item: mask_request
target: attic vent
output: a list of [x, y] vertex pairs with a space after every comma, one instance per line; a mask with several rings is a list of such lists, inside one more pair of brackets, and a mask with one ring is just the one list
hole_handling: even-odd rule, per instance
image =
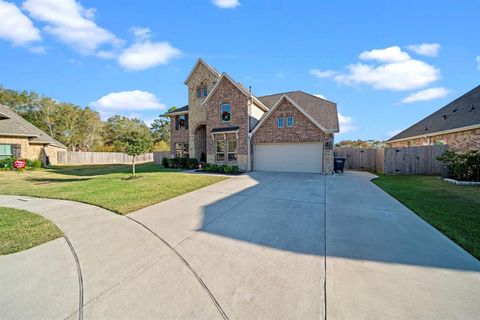
[[426, 125], [425, 127], [425, 131], [428, 131], [428, 127]]
[[476, 106], [472, 105], [469, 111], [472, 111], [476, 108], [474, 107]]
[[457, 109], [453, 109], [452, 112], [457, 112], [459, 110]]
[[443, 117], [442, 118], [445, 120], [447, 119], [447, 115], [445, 114], [441, 116]]

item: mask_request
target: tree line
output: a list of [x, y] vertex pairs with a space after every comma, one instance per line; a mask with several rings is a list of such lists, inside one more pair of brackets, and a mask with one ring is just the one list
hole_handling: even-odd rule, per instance
[[[41, 95], [34, 91], [18, 91], [4, 88], [0, 86], [0, 103], [13, 110], [25, 119], [63, 144], [71, 151], [94, 151], [125, 152], [125, 146], [121, 138], [132, 132], [140, 134], [148, 143], [150, 151], [169, 151], [170, 127], [170, 119], [164, 114], [160, 114], [149, 127], [140, 119], [127, 117], [119, 115], [115, 115], [103, 121], [98, 112], [88, 107], [83, 107], [70, 103], [60, 102], [50, 97]], [[168, 112], [177, 108], [171, 107]]]

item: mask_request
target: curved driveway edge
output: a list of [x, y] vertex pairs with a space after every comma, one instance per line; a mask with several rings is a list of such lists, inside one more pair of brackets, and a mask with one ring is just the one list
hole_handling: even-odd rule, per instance
[[[0, 198], [0, 206], [23, 209], [40, 214], [56, 224], [70, 240], [80, 262], [84, 285], [84, 319], [95, 319], [170, 318], [175, 317], [186, 318], [221, 319], [219, 313], [195, 278], [171, 251], [171, 250], [145, 229], [127, 218], [97, 207], [72, 201], [33, 198], [21, 196], [2, 196]], [[32, 317], [38, 319], [64, 319], [70, 315], [69, 319], [78, 319], [78, 279], [74, 259], [64, 239], [58, 239], [35, 248], [0, 258], [2, 267], [0, 273], [0, 304], [2, 311], [2, 319], [32, 319], [31, 310], [44, 310]], [[29, 266], [26, 261], [30, 262], [29, 268], [19, 270], [14, 267], [18, 265]], [[20, 297], [21, 306], [17, 304], [15, 297]]]

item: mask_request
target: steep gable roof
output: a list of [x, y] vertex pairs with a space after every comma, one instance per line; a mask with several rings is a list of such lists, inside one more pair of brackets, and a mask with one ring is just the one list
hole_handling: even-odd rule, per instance
[[442, 108], [416, 123], [410, 127], [389, 139], [388, 141], [403, 140], [412, 137], [429, 135], [433, 135], [434, 133], [453, 130], [473, 126], [480, 126], [480, 85], [451, 102]]
[[257, 97], [267, 108], [272, 109], [274, 105], [278, 103], [283, 96], [287, 96], [305, 113], [310, 117], [314, 119], [316, 123], [326, 130], [334, 132], [339, 132], [338, 116], [336, 104], [332, 102], [301, 91], [293, 91], [289, 92], [279, 93], [276, 94]]
[[66, 146], [65, 146], [23, 118], [12, 110], [6, 106], [0, 104], [0, 113], [3, 117], [0, 117], [0, 136], [15, 136], [28, 137], [32, 143], [47, 144], [66, 149]]
[[184, 82], [184, 84], [187, 84], [191, 77], [194, 73], [197, 68], [200, 64], [204, 65], [205, 67], [213, 73], [220, 77], [220, 73], [215, 69], [203, 60], [204, 59], [199, 58], [190, 72], [188, 76]]

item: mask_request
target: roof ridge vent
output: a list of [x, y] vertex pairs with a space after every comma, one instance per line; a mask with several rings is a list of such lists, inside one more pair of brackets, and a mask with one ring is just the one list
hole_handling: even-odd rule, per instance
[[443, 117], [442, 118], [445, 120], [447, 119], [447, 115], [445, 114], [441, 116]]

